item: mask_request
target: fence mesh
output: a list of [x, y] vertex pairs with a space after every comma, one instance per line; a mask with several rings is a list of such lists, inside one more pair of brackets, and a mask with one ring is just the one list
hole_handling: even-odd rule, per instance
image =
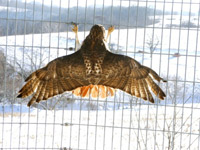
[[[193, 0], [104, 0], [100, 1], [94, 0], [41, 0], [0, 0], [0, 149], [49, 149], [72, 150], [108, 150], [159, 149], [200, 149], [200, 119], [199, 115], [200, 111], [200, 70], [197, 64], [200, 64], [199, 37], [200, 5], [199, 1]], [[159, 83], [160, 87], [163, 89], [167, 96], [164, 101], [156, 99], [154, 104], [147, 102], [118, 90], [113, 97], [107, 97], [106, 99], [96, 98], [83, 98], [75, 96], [69, 92], [54, 97], [47, 101], [43, 101], [30, 107], [26, 106], [30, 97], [23, 99], [16, 98], [17, 93], [24, 83], [25, 78], [32, 72], [44, 66], [52, 60], [58, 57], [74, 53], [75, 43], [75, 35], [72, 31], [72, 26], [71, 21], [77, 23], [79, 28], [78, 35], [81, 43], [87, 35], [93, 24], [102, 24], [107, 29], [113, 24], [115, 28], [107, 43], [111, 52], [129, 56], [137, 60], [142, 64], [151, 68], [168, 81], [167, 83]]]

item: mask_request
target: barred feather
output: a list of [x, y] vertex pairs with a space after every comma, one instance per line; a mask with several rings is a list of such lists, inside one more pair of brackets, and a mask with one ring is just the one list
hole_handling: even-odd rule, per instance
[[105, 45], [105, 39], [104, 35], [105, 30], [103, 26], [99, 25], [94, 25], [91, 30], [89, 34], [84, 41], [79, 50], [72, 54], [58, 58], [52, 61], [44, 67], [33, 72], [25, 81], [26, 83], [19, 92], [18, 98], [24, 98], [28, 96], [33, 95], [31, 99], [28, 104], [29, 106], [36, 102], [40, 102], [42, 100], [46, 100], [51, 97], [65, 92], [66, 91], [72, 91], [73, 94], [78, 96], [87, 97], [91, 96], [96, 97], [105, 98], [109, 96], [113, 96], [115, 92], [115, 89], [119, 89], [132, 95], [149, 101], [153, 103], [154, 101], [152, 94], [153, 92], [159, 99], [163, 100], [166, 96], [162, 89], [154, 82], [154, 80], [167, 82], [162, 78], [154, 71], [150, 68], [144, 66], [135, 60], [127, 56], [120, 55], [109, 52], [109, 51]]

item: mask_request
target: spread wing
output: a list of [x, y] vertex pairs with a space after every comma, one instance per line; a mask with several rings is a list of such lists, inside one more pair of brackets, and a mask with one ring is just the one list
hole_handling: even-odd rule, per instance
[[75, 89], [78, 87], [85, 86], [89, 85], [88, 81], [85, 80], [85, 68], [83, 59], [81, 55], [80, 51], [78, 51], [74, 53], [73, 54], [61, 57], [56, 59], [52, 61], [43, 68], [39, 69], [34, 72], [26, 79], [26, 83], [19, 92], [19, 93], [18, 97], [23, 98], [33, 94], [33, 98], [29, 101], [28, 106], [29, 106], [36, 102], [40, 102], [42, 100], [46, 100], [51, 97], [62, 93], [66, 91], [70, 91]]
[[104, 59], [104, 62], [102, 66], [103, 71], [102, 78], [102, 79], [99, 84], [115, 88], [120, 89], [134, 96], [139, 97], [145, 100], [147, 100], [153, 103], [154, 101], [153, 97], [150, 91], [151, 91], [158, 97], [162, 100], [166, 97], [165, 93], [162, 90], [154, 81], [153, 79], [159, 81], [163, 80], [161, 81], [167, 82], [161, 78], [157, 73], [150, 68], [144, 66], [135, 60], [127, 56], [119, 55], [108, 52]]

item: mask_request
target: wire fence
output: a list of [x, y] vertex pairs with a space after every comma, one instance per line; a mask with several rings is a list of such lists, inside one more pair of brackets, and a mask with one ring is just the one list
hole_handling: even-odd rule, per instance
[[[0, 0], [0, 149], [49, 149], [72, 150], [101, 150], [166, 149], [188, 149], [195, 150], [200, 149], [200, 70], [197, 64], [200, 64], [199, 37], [200, 7], [200, 2], [193, 0], [108, 0], [96, 1], [98, 0], [53, 0], [49, 1], [41, 0]], [[167, 83], [158, 83], [167, 96], [164, 101], [156, 99], [154, 104], [147, 102], [118, 90], [113, 97], [107, 97], [106, 99], [96, 98], [83, 98], [75, 96], [69, 92], [54, 97], [47, 101], [43, 101], [30, 107], [26, 106], [30, 97], [23, 99], [16, 99], [17, 93], [24, 83], [25, 78], [32, 72], [44, 66], [52, 60], [58, 57], [74, 53], [75, 43], [75, 35], [72, 31], [72, 26], [70, 22], [78, 23], [79, 30], [78, 35], [81, 43], [87, 35], [93, 24], [103, 24], [107, 31], [109, 26], [114, 25], [115, 29], [111, 35], [108, 42], [108, 46], [111, 52], [129, 56], [137, 60], [142, 64], [151, 68], [168, 81]]]

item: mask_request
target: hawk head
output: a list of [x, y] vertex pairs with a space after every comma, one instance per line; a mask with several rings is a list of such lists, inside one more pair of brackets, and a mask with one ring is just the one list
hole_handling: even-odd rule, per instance
[[94, 40], [105, 40], [105, 28], [101, 25], [95, 25], [91, 28], [89, 36]]

